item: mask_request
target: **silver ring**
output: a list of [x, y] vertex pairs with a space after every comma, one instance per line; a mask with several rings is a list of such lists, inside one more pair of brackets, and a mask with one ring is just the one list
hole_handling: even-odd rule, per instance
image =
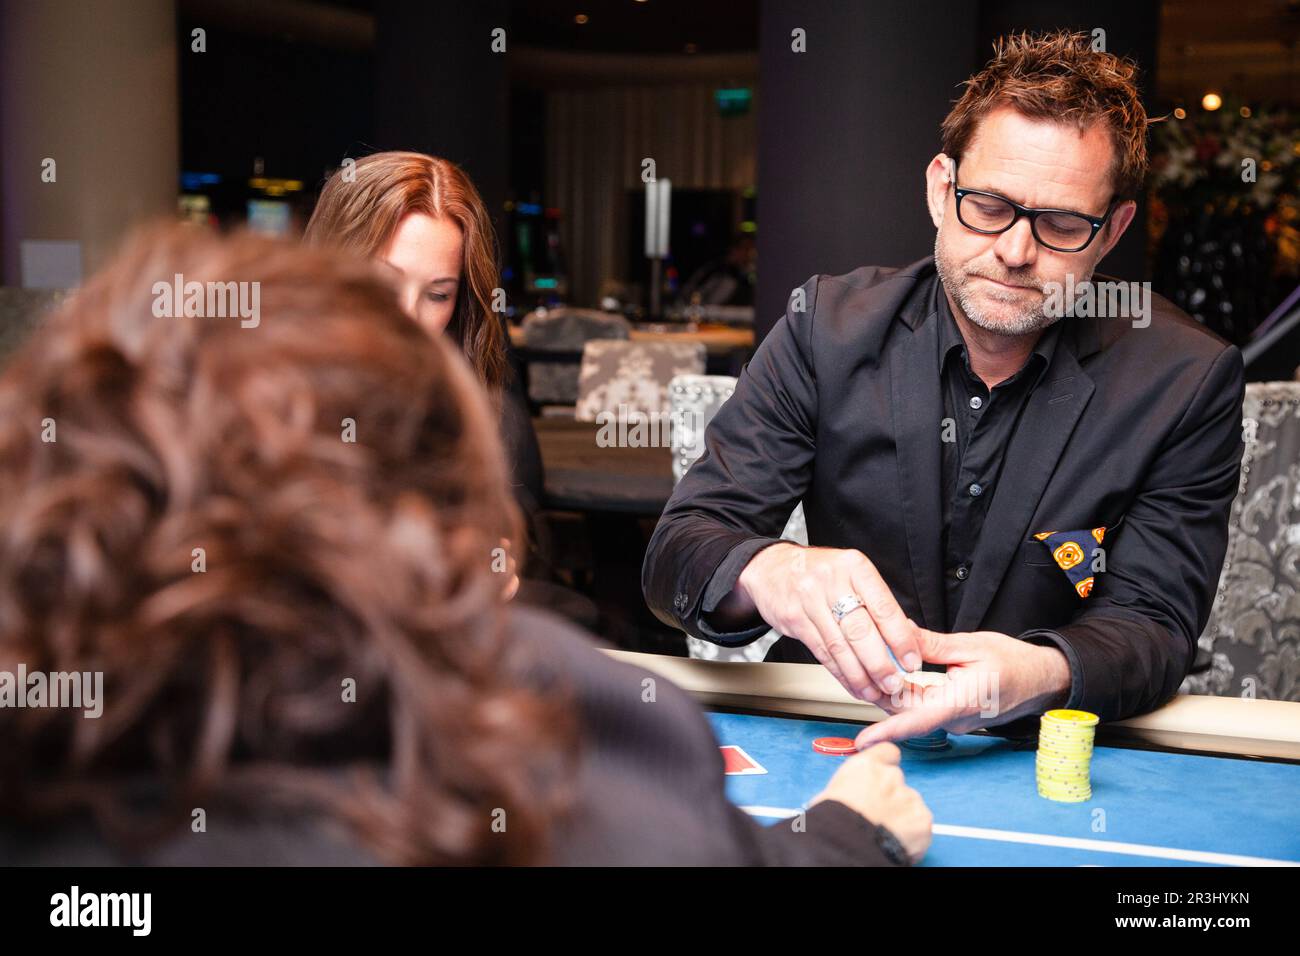
[[859, 608], [864, 607], [864, 603], [858, 595], [854, 594], [850, 594], [842, 597], [831, 607], [831, 612], [837, 624], [841, 623], [844, 617]]

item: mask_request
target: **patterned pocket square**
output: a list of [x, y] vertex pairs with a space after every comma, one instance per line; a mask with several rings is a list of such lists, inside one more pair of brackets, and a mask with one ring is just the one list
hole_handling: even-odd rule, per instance
[[1047, 546], [1058, 566], [1063, 570], [1081, 599], [1090, 596], [1094, 581], [1091, 559], [1097, 546], [1101, 544], [1106, 531], [1105, 527], [1071, 531], [1052, 531], [1037, 533], [1033, 537]]

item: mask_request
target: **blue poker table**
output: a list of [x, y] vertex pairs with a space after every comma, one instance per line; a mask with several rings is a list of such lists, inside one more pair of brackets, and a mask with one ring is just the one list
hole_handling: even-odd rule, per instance
[[[1079, 803], [1057, 802], [1038, 796], [1035, 775], [1036, 740], [1001, 737], [994, 731], [950, 737], [950, 748], [939, 752], [901, 751], [906, 782], [921, 794], [934, 816], [934, 836], [923, 866], [1300, 866], [1300, 703], [1181, 695], [1156, 712], [1098, 727], [1091, 763], [1092, 799]], [[778, 663], [725, 663], [610, 650], [611, 655], [670, 679], [704, 705], [720, 747], [738, 747], [757, 767], [726, 776], [727, 796], [754, 817], [773, 826], [785, 825], [821, 791], [845, 758], [815, 751], [812, 741], [824, 737], [855, 737], [863, 725], [886, 716], [878, 709], [853, 698], [820, 666]]]
[[[1092, 800], [1073, 804], [1053, 802], [1036, 794], [1034, 744], [980, 734], [950, 736], [951, 749], [937, 753], [902, 750], [902, 766], [908, 784], [921, 794], [934, 815], [934, 838], [923, 866], [1175, 866], [1300, 864], [1300, 763], [1232, 756], [1214, 756], [1098, 745], [1092, 759]], [[739, 745], [766, 773], [727, 776], [728, 797], [752, 815], [775, 826], [795, 814], [822, 789], [845, 758], [815, 752], [811, 742], [818, 737], [854, 737], [863, 725], [713, 710], [708, 715], [720, 745]]]

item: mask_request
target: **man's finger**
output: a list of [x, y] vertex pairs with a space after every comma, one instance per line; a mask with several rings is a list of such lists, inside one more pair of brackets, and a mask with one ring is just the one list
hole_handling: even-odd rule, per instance
[[850, 573], [854, 588], [862, 599], [876, 627], [900, 664], [908, 671], [920, 669], [923, 658], [917, 633], [919, 629], [905, 614], [882, 577], [871, 562], [864, 557], [854, 563]]
[[855, 743], [859, 750], [884, 742], [898, 741], [922, 736], [942, 727], [949, 716], [948, 712], [930, 708], [919, 708], [901, 711], [868, 727], [857, 736]]
[[863, 609], [859, 609], [845, 616], [840, 625], [847, 645], [857, 660], [861, 661], [870, 680], [876, 689], [885, 695], [893, 694], [901, 688], [902, 683], [894, 663], [890, 658], [885, 642], [869, 614]]
[[967, 633], [941, 633], [917, 627], [918, 640], [924, 660], [932, 663], [955, 664], [968, 663], [978, 660], [980, 656], [974, 642]]
[[853, 687], [846, 679], [834, 658], [825, 646], [819, 629], [805, 614], [796, 623], [777, 629], [782, 635], [796, 639], [805, 645], [813, 655], [851, 695], [857, 696]]
[[843, 676], [837, 678], [855, 698], [862, 699], [869, 685], [874, 686], [871, 678], [842, 630], [842, 625], [848, 623], [847, 616], [841, 624], [836, 622], [823, 592], [819, 590], [802, 593], [805, 613], [816, 628], [829, 655], [835, 662], [837, 671]]

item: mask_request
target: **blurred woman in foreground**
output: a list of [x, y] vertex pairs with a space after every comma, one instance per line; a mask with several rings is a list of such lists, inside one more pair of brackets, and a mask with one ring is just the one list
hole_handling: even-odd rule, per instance
[[[222, 240], [194, 230], [167, 230], [139, 238], [38, 332], [0, 376], [0, 671], [103, 672], [102, 716], [89, 718], [80, 708], [0, 709], [0, 857], [10, 863], [323, 864], [379, 862], [410, 864], [578, 863], [628, 864], [886, 863], [882, 824], [918, 859], [929, 843], [930, 817], [919, 797], [903, 783], [896, 749], [886, 744], [846, 761], [803, 820], [804, 832], [760, 826], [725, 799], [718, 747], [697, 705], [667, 682], [611, 660], [556, 617], [501, 605], [493, 554], [517, 521], [489, 408], [460, 355], [403, 316], [387, 283], [362, 260], [251, 238]], [[260, 318], [251, 328], [234, 318], [158, 316], [154, 285], [178, 274], [188, 283], [257, 283]], [[655, 701], [646, 704], [643, 680], [654, 680]]]

